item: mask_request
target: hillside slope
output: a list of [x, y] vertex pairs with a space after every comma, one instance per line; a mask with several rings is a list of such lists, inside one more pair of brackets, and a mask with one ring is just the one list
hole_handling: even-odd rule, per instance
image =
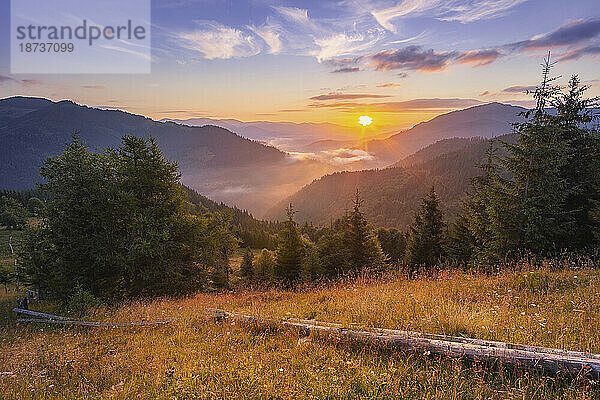
[[443, 114], [425, 122], [419, 123], [410, 129], [392, 136], [386, 139], [369, 141], [366, 146], [369, 152], [382, 161], [388, 161], [387, 165], [391, 164], [441, 140], [455, 138], [491, 138], [511, 133], [512, 129], [511, 123], [523, 122], [524, 118], [518, 114], [526, 110], [523, 108], [500, 103], [490, 103], [484, 105], [476, 106]]
[[[414, 279], [397, 278], [386, 281], [351, 281], [307, 291], [230, 292], [199, 295], [183, 299], [163, 299], [130, 303], [118, 308], [101, 308], [86, 317], [93, 320], [119, 321], [176, 319], [169, 324], [155, 327], [103, 329], [16, 325], [11, 310], [15, 294], [6, 295], [0, 290], [0, 369], [3, 373], [0, 389], [0, 399], [71, 399], [88, 398], [147, 399], [262, 398], [373, 399], [594, 399], [597, 392], [595, 381], [570, 380], [563, 377], [543, 377], [538, 372], [499, 368], [496, 364], [466, 363], [462, 360], [429, 356], [422, 352], [410, 354], [321, 337], [301, 336], [296, 332], [224, 320], [207, 319], [203, 312], [205, 306], [275, 319], [301, 318], [338, 323], [355, 328], [365, 326], [459, 336], [596, 353], [600, 352], [600, 303], [596, 300], [600, 287], [600, 273], [595, 264], [586, 267], [573, 263], [574, 270], [537, 270], [529, 262], [526, 270], [506, 271], [490, 276], [447, 272], [438, 276]], [[35, 311], [59, 313], [51, 304], [32, 304]]]
[[91, 149], [113, 147], [119, 144], [121, 136], [126, 134], [142, 137], [154, 137], [167, 158], [178, 162], [183, 182], [211, 198], [260, 213], [266, 209], [267, 205], [292, 193], [304, 184], [328, 171], [326, 166], [312, 160], [296, 160], [276, 148], [243, 138], [223, 128], [213, 126], [195, 127], [181, 125], [171, 122], [157, 122], [145, 117], [115, 110], [102, 110], [79, 105], [70, 101], [52, 102], [45, 99], [17, 97], [0, 100], [0, 187], [7, 189], [30, 189], [38, 177], [38, 168], [46, 157], [59, 154], [70, 140], [73, 133], [78, 132]]
[[[355, 191], [359, 190], [364, 201], [363, 210], [370, 221], [380, 226], [405, 229], [412, 221], [415, 210], [419, 207], [422, 198], [431, 186], [434, 186], [449, 220], [453, 219], [460, 207], [460, 201], [469, 189], [471, 179], [480, 173], [477, 165], [483, 162], [489, 143], [489, 139], [476, 139], [458, 150], [444, 153], [444, 148], [448, 148], [448, 142], [438, 142], [423, 152], [434, 156], [419, 161], [416, 155], [406, 160], [406, 167], [394, 167], [378, 170], [368, 170], [353, 172], [340, 172], [331, 174], [314, 181], [267, 212], [267, 218], [283, 218], [285, 205], [292, 203], [297, 211], [297, 219], [302, 222], [309, 221], [318, 224], [326, 224], [333, 218], [340, 216], [350, 207]], [[498, 139], [510, 141], [515, 139], [511, 134]]]

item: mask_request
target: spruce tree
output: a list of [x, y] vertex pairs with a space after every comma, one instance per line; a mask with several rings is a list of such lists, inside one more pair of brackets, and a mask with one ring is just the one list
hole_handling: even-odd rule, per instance
[[[506, 158], [495, 157], [496, 163], [488, 162], [481, 176], [474, 180], [473, 189], [464, 206], [465, 215], [469, 223], [469, 229], [475, 239], [475, 259], [490, 261], [524, 249], [543, 255], [551, 255], [563, 249], [579, 250], [598, 245], [598, 231], [600, 227], [595, 210], [600, 199], [600, 136], [597, 129], [591, 126], [595, 118], [592, 108], [597, 105], [597, 98], [584, 99], [583, 94], [589, 87], [581, 86], [578, 76], [571, 77], [566, 93], [553, 85], [555, 78], [549, 77], [553, 65], [548, 56], [544, 61], [542, 83], [533, 93], [536, 104], [536, 108], [524, 114], [526, 122], [514, 124], [514, 130], [518, 137], [516, 144], [503, 143], [507, 153]], [[553, 106], [557, 114], [549, 113], [548, 106]]]
[[254, 268], [254, 274], [255, 282], [263, 284], [271, 283], [274, 279], [274, 271], [276, 267], [276, 263], [273, 256], [273, 252], [267, 249], [263, 249], [260, 254], [257, 258]]
[[240, 276], [250, 282], [253, 280], [254, 275], [254, 271], [253, 266], [254, 256], [249, 246], [245, 251], [243, 257], [240, 268]]
[[346, 221], [345, 244], [349, 251], [350, 255], [350, 267], [353, 272], [357, 272], [364, 268], [379, 268], [383, 266], [385, 259], [382, 249], [373, 229], [369, 224], [361, 210], [363, 201], [360, 197], [360, 191], [357, 189], [353, 203], [353, 210], [345, 217]]
[[276, 279], [285, 285], [290, 285], [297, 281], [300, 275], [302, 259], [304, 254], [303, 241], [297, 224], [294, 220], [294, 216], [295, 212], [291, 203], [286, 210], [288, 218], [284, 225], [284, 227], [280, 233], [280, 242], [276, 254], [276, 264], [274, 274]]
[[559, 172], [565, 181], [566, 199], [564, 213], [566, 217], [565, 226], [566, 233], [562, 238], [562, 246], [575, 250], [597, 245], [598, 242], [594, 234], [600, 227], [593, 217], [595, 206], [600, 199], [600, 131], [592, 125], [599, 117], [594, 113], [598, 103], [598, 97], [585, 99], [584, 95], [589, 86], [581, 85], [579, 77], [575, 75], [570, 79], [566, 93], [558, 92], [551, 100], [551, 104], [556, 110], [555, 125], [561, 139], [566, 145], [566, 155], [567, 161]]
[[413, 224], [410, 226], [408, 235], [406, 255], [406, 262], [412, 266], [433, 266], [438, 262], [443, 253], [443, 236], [445, 225], [443, 218], [443, 214], [433, 186], [422, 201], [422, 205], [416, 214]]
[[45, 182], [38, 187], [48, 198], [44, 219], [26, 233], [19, 258], [31, 278], [33, 285], [54, 297], [64, 301], [73, 295], [76, 286], [96, 297], [108, 301], [120, 301], [124, 298], [186, 294], [207, 286], [212, 267], [227, 273], [228, 257], [237, 243], [230, 230], [230, 215], [223, 213], [193, 215], [189, 213], [187, 197], [180, 184], [176, 164], [165, 159], [154, 140], [125, 136], [118, 148], [96, 153], [90, 153], [84, 143], [76, 136], [61, 155], [47, 159], [39, 171]]
[[[553, 250], [559, 250], [563, 239], [570, 230], [569, 218], [566, 208], [569, 188], [565, 177], [562, 173], [569, 161], [568, 143], [561, 137], [556, 118], [548, 113], [547, 106], [558, 90], [552, 83], [556, 79], [549, 76], [552, 66], [548, 55], [543, 64], [543, 77], [541, 85], [535, 90], [534, 94], [537, 104], [535, 109], [524, 115], [529, 118], [526, 122], [513, 125], [519, 138], [515, 144], [504, 143], [509, 155], [501, 160], [501, 164], [509, 174], [510, 178], [507, 182], [509, 200], [517, 209], [518, 222], [513, 228], [518, 238], [515, 244], [517, 248], [525, 248], [537, 253], [543, 253]], [[511, 213], [515, 207], [505, 209], [503, 213]]]

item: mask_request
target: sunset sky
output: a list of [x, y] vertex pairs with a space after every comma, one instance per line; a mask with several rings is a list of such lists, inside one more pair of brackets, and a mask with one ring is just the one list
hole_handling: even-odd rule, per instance
[[557, 63], [555, 72], [564, 84], [571, 74], [578, 72], [584, 83], [592, 85], [589, 95], [600, 95], [600, 2], [596, 0], [460, 0], [350, 1], [170, 0], [152, 2], [152, 74], [133, 75], [11, 75], [9, 69], [9, 0], [0, 0], [0, 97], [18, 95], [41, 96], [55, 100], [68, 99], [91, 106], [115, 107], [157, 119], [207, 117], [252, 120], [330, 122], [354, 126], [359, 115], [370, 115], [379, 127], [405, 127], [450, 110], [492, 101], [528, 106], [530, 97], [522, 92], [539, 81], [541, 60], [549, 49]]

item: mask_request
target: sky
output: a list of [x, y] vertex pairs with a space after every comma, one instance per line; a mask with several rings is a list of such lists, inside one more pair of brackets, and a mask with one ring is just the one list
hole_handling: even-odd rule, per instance
[[10, 74], [9, 36], [10, 32], [10, 1], [0, 0], [0, 97], [19, 95], [46, 97], [55, 100], [69, 99], [91, 106], [121, 109], [156, 119], [168, 118], [181, 119], [200, 117], [302, 122], [329, 122], [349, 126], [357, 125], [358, 116], [370, 115], [376, 126], [383, 128], [405, 128], [448, 111], [494, 101], [527, 106], [531, 105], [531, 96], [525, 93], [539, 82], [542, 60], [549, 50], [556, 64], [553, 73], [562, 77], [557, 81], [564, 85], [572, 74], [578, 74], [584, 83], [590, 85], [589, 96], [600, 95], [600, 0], [339, 0], [269, 1], [259, 0], [152, 0], [152, 61], [150, 74]]

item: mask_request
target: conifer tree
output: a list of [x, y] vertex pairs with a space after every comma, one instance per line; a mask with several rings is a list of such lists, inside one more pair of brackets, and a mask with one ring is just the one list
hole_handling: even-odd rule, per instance
[[263, 249], [260, 254], [257, 258], [254, 267], [254, 280], [259, 283], [264, 284], [271, 283], [274, 279], [274, 272], [276, 265], [275, 260], [271, 251], [267, 249]]
[[560, 243], [569, 230], [568, 217], [566, 210], [569, 189], [565, 177], [562, 173], [569, 161], [568, 143], [562, 139], [557, 124], [557, 119], [548, 113], [547, 107], [559, 89], [551, 83], [557, 78], [551, 78], [550, 73], [553, 65], [548, 57], [544, 60], [542, 84], [533, 92], [537, 103], [535, 109], [525, 115], [529, 120], [514, 125], [518, 137], [517, 144], [504, 143], [509, 155], [501, 160], [501, 164], [509, 174], [510, 178], [506, 180], [508, 198], [506, 200], [514, 206], [503, 211], [506, 215], [517, 210], [517, 225], [511, 228], [516, 232], [517, 241], [513, 247], [525, 248], [537, 253], [558, 250], [555, 246]]
[[431, 266], [438, 262], [443, 253], [443, 236], [445, 225], [437, 196], [433, 186], [423, 200], [421, 207], [416, 214], [413, 224], [410, 226], [408, 235], [406, 255], [406, 262], [412, 266], [421, 266], [419, 265]]
[[360, 191], [357, 189], [353, 203], [353, 209], [346, 217], [346, 230], [345, 235], [346, 245], [350, 254], [350, 267], [353, 272], [357, 272], [364, 268], [378, 268], [384, 265], [385, 258], [379, 242], [372, 227], [369, 224], [361, 210], [363, 201], [360, 197]]
[[240, 276], [250, 282], [253, 280], [254, 275], [254, 271], [253, 266], [254, 256], [249, 246], [245, 251], [243, 257], [240, 268]]
[[[515, 144], [503, 143], [508, 155], [503, 158], [496, 158], [497, 164], [489, 162], [482, 175], [474, 180], [473, 190], [464, 205], [465, 215], [469, 223], [469, 228], [475, 239], [475, 258], [486, 260], [503, 257], [512, 251], [525, 249], [538, 254], [549, 255], [563, 249], [578, 250], [598, 244], [599, 221], [595, 217], [595, 208], [600, 200], [600, 137], [597, 129], [590, 125], [595, 119], [592, 109], [597, 103], [597, 99], [584, 99], [583, 95], [588, 88], [580, 85], [579, 77], [574, 76], [570, 79], [567, 91], [563, 93], [552, 83], [556, 78], [549, 77], [553, 66], [548, 56], [544, 61], [542, 83], [533, 93], [536, 103], [536, 108], [524, 114], [527, 121], [513, 125], [518, 138]], [[552, 105], [556, 110], [556, 116], [547, 110]]]
[[286, 210], [288, 218], [284, 225], [283, 229], [280, 233], [280, 242], [276, 254], [276, 264], [274, 274], [276, 279], [285, 285], [290, 285], [297, 281], [300, 275], [302, 259], [304, 255], [303, 240], [297, 224], [294, 220], [294, 216], [295, 212], [291, 203]]
[[124, 298], [187, 294], [209, 285], [210, 268], [224, 272], [223, 285], [227, 282], [228, 256], [238, 243], [230, 231], [230, 215], [223, 213], [193, 215], [189, 213], [187, 197], [180, 184], [176, 164], [165, 160], [155, 140], [125, 136], [118, 148], [92, 154], [83, 142], [76, 136], [61, 155], [47, 159], [39, 171], [45, 182], [38, 187], [48, 198], [44, 219], [26, 233], [19, 257], [34, 286], [58, 299], [66, 301], [73, 295], [76, 286], [96, 297], [108, 301], [120, 301]]

